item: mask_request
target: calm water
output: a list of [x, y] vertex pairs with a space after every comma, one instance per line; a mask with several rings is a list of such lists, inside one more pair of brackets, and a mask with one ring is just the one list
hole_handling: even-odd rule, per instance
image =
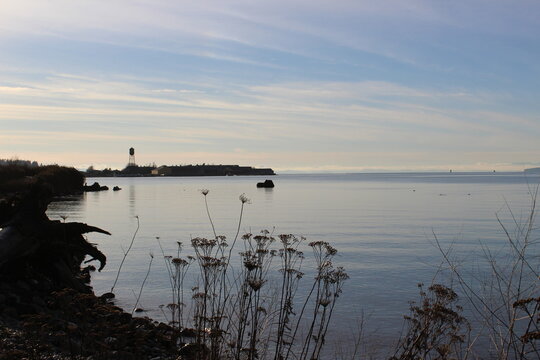
[[123, 254], [136, 228], [136, 215], [140, 220], [140, 229], [130, 254], [125, 263], [116, 290], [118, 304], [130, 310], [135, 302], [134, 292], [138, 292], [147, 269], [151, 252], [155, 255], [149, 280], [145, 287], [141, 302], [150, 317], [163, 321], [163, 316], [158, 306], [170, 302], [170, 289], [164, 264], [156, 238], [160, 238], [167, 254], [175, 255], [177, 241], [182, 241], [188, 254], [190, 237], [213, 237], [200, 189], [209, 189], [208, 201], [217, 232], [232, 239], [237, 229], [240, 207], [239, 195], [245, 193], [251, 202], [245, 209], [241, 227], [242, 232], [257, 232], [262, 229], [273, 230], [275, 234], [288, 233], [306, 236], [308, 241], [323, 240], [332, 243], [339, 251], [335, 264], [345, 267], [350, 276], [335, 315], [336, 323], [340, 324], [338, 337], [345, 338], [349, 328], [355, 328], [362, 312], [368, 317], [367, 328], [383, 342], [395, 339], [401, 330], [402, 316], [408, 310], [408, 301], [417, 298], [417, 282], [431, 283], [441, 259], [440, 254], [433, 244], [434, 233], [447, 246], [453, 243], [455, 256], [467, 264], [476, 264], [481, 257], [480, 243], [499, 249], [504, 248], [504, 234], [497, 220], [497, 214], [511, 229], [511, 211], [516, 218], [527, 217], [531, 202], [530, 185], [533, 189], [540, 181], [540, 177], [526, 176], [522, 173], [466, 174], [363, 174], [323, 175], [281, 175], [271, 178], [277, 186], [273, 189], [257, 189], [255, 183], [264, 179], [259, 177], [181, 178], [116, 178], [88, 179], [88, 184], [96, 180], [111, 188], [117, 184], [123, 190], [85, 194], [74, 201], [59, 202], [50, 205], [49, 216], [54, 219], [66, 214], [69, 221], [81, 221], [110, 230], [112, 237], [92, 233], [88, 236], [108, 257], [107, 268], [93, 276], [93, 286], [97, 294], [109, 291]]

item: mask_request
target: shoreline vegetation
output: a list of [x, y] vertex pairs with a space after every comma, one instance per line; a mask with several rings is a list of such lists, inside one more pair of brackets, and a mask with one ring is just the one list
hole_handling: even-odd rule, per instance
[[56, 165], [48, 165], [40, 166], [34, 163], [19, 163], [17, 162], [9, 163], [4, 164], [0, 164], [0, 195], [22, 193], [26, 191], [36, 184], [42, 184], [48, 187], [53, 196], [57, 196], [73, 194], [82, 191], [85, 178], [84, 174], [73, 168]]
[[[171, 284], [172, 302], [163, 308], [169, 313], [169, 324], [159, 323], [147, 318], [136, 317], [114, 305], [112, 292], [96, 297], [89, 284], [95, 265], [86, 265], [88, 257], [99, 262], [98, 272], [106, 263], [106, 257], [83, 235], [92, 232], [108, 235], [107, 231], [87, 224], [49, 220], [45, 213], [47, 206], [54, 197], [81, 192], [85, 177], [75, 169], [58, 166], [32, 166], [10, 164], [0, 166], [0, 360], [13, 359], [175, 359], [179, 360], [258, 359], [333, 359], [323, 352], [326, 331], [332, 331], [331, 315], [347, 275], [343, 269], [332, 265], [332, 259], [337, 250], [327, 243], [318, 241], [307, 244], [313, 253], [315, 268], [312, 288], [305, 300], [295, 298], [299, 282], [304, 275], [302, 264], [304, 256], [300, 246], [305, 240], [290, 234], [274, 235], [266, 231], [256, 234], [235, 235], [230, 245], [214, 228], [207, 201], [208, 190], [201, 190], [215, 238], [193, 238], [190, 244], [196, 252], [194, 257], [183, 257], [181, 243], [174, 257], [162, 252]], [[539, 229], [535, 226], [537, 189], [530, 189], [531, 205], [529, 216], [522, 220], [515, 217], [514, 230], [499, 222], [509, 244], [504, 252], [483, 247], [489, 270], [487, 274], [466, 274], [458, 259], [452, 258], [452, 248], [443, 246], [434, 233], [435, 244], [441, 253], [441, 268], [452, 286], [435, 283], [419, 286], [420, 300], [411, 303], [402, 334], [393, 349], [385, 349], [370, 357], [396, 360], [492, 358], [501, 359], [537, 359], [540, 355], [540, 292], [537, 250]], [[360, 331], [352, 353], [335, 359], [362, 359], [369, 344], [369, 335]], [[278, 262], [280, 287], [273, 298], [263, 291], [269, 288], [268, 277], [271, 261]], [[190, 294], [184, 294], [184, 278], [190, 268], [199, 274], [199, 282]], [[240, 269], [228, 269], [236, 241], [245, 248], [240, 254]], [[238, 230], [242, 219], [244, 206], [249, 200], [242, 194]], [[187, 313], [186, 301], [190, 301], [193, 312]], [[139, 294], [145, 289], [143, 281]], [[152, 253], [148, 271], [154, 257]]]

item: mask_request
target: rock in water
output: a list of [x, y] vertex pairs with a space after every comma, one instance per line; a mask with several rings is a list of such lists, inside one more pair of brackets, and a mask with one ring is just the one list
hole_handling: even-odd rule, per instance
[[266, 181], [257, 183], [257, 187], [260, 188], [274, 188], [274, 184], [272, 180], [264, 180]]

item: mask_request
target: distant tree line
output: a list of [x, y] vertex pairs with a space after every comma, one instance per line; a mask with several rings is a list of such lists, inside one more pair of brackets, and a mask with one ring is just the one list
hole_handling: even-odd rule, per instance
[[56, 165], [39, 165], [36, 161], [18, 160], [0, 160], [0, 194], [15, 193], [26, 191], [35, 184], [40, 184], [50, 190], [53, 195], [69, 194], [81, 191], [84, 184], [85, 178], [83, 174], [74, 168]]
[[20, 160], [15, 158], [13, 159], [0, 159], [0, 165], [18, 165], [32, 167], [38, 167], [39, 163], [36, 161], [24, 160]]

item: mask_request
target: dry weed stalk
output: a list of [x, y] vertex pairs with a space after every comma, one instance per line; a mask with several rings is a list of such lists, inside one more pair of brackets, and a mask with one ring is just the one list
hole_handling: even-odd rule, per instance
[[467, 274], [458, 267], [455, 262], [450, 259], [449, 250], [443, 250], [441, 243], [435, 235], [435, 241], [445, 261], [457, 279], [460, 289], [471, 306], [474, 315], [478, 317], [486, 330], [490, 345], [489, 353], [499, 359], [540, 359], [540, 280], [538, 269], [538, 257], [533, 256], [539, 241], [535, 234], [536, 201], [538, 193], [538, 187], [534, 190], [529, 189], [531, 196], [531, 206], [525, 219], [518, 219], [507, 204], [507, 208], [510, 213], [514, 228], [512, 232], [497, 215], [498, 222], [505, 235], [508, 246], [504, 251], [493, 252], [488, 246], [483, 245], [482, 249], [490, 271], [485, 280], [477, 284], [473, 279], [479, 278], [478, 274]]
[[149, 276], [151, 269], [154, 257], [153, 253], [151, 251], [149, 255], [150, 259], [147, 271], [142, 283], [138, 294], [136, 298], [136, 302], [133, 308], [132, 313], [132, 314], [136, 311], [140, 301], [144, 287]]
[[[256, 236], [250, 233], [241, 236], [244, 249], [240, 254], [241, 269], [235, 276], [230, 264], [233, 250], [238, 238], [245, 204], [250, 202], [244, 194], [240, 195], [241, 207], [237, 231], [230, 248], [224, 236], [217, 235], [211, 218], [207, 200], [208, 190], [201, 190], [215, 238], [211, 239], [197, 237], [190, 240], [195, 257], [180, 258], [181, 246], [178, 242], [177, 257], [166, 256], [162, 249], [171, 284], [173, 302], [169, 305], [172, 315], [172, 324], [184, 331], [191, 325], [197, 350], [196, 359], [206, 360], [231, 359], [287, 359], [298, 358], [294, 353], [295, 340], [309, 301], [313, 302], [315, 310], [307, 338], [298, 344], [303, 344], [301, 359], [319, 359], [336, 300], [342, 290], [343, 283], [348, 277], [342, 268], [334, 269], [331, 260], [337, 251], [326, 242], [311, 242], [317, 268], [311, 292], [303, 304], [299, 316], [294, 311], [295, 297], [300, 280], [305, 274], [301, 271], [304, 255], [300, 248], [305, 238], [287, 234], [275, 237], [265, 230]], [[191, 324], [182, 312], [184, 279], [192, 263], [196, 264], [198, 283], [192, 289], [192, 304], [193, 317]], [[272, 292], [272, 288], [264, 285], [271, 280], [269, 275], [274, 257], [280, 259], [277, 291]], [[271, 298], [276, 300], [276, 310], [272, 311]], [[271, 248], [274, 244], [278, 244], [276, 249]]]
[[110, 293], [114, 293], [114, 289], [117, 283], [121, 270], [126, 259], [133, 245], [135, 239], [140, 227], [140, 223], [139, 218], [140, 217], [136, 216], [135, 217], [137, 221], [137, 226], [135, 231], [133, 235], [127, 250], [123, 251], [123, 257], [119, 266], [115, 280], [111, 288]]
[[232, 353], [234, 359], [239, 359], [244, 356], [251, 360], [259, 357], [259, 344], [261, 349], [266, 349], [268, 343], [260, 335], [264, 330], [266, 324], [264, 320], [269, 313], [264, 305], [264, 296], [261, 295], [261, 289], [267, 281], [267, 275], [272, 259], [276, 254], [276, 250], [270, 250], [270, 245], [275, 241], [274, 237], [270, 236], [268, 231], [264, 230], [260, 235], [254, 235], [249, 233], [242, 236], [245, 250], [240, 253], [242, 264], [242, 268], [240, 276], [241, 282], [237, 302], [237, 312], [235, 312], [237, 320], [232, 329], [236, 334], [236, 339], [230, 344], [233, 349]]

